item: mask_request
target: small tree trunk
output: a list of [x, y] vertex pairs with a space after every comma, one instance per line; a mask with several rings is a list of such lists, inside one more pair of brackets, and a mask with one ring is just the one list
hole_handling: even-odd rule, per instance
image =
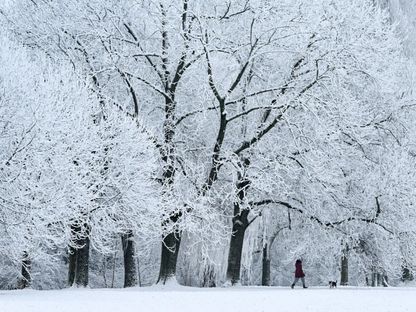
[[75, 279], [75, 285], [80, 286], [84, 287], [88, 286], [89, 278], [89, 253], [90, 241], [89, 237], [86, 237], [80, 240], [82, 247], [77, 250], [76, 270]]
[[138, 280], [138, 284], [141, 288], [142, 286], [141, 276], [140, 265], [140, 261], [138, 256], [137, 258], [137, 266]]
[[135, 246], [134, 237], [132, 231], [128, 231], [126, 234], [122, 235], [122, 241], [124, 260], [124, 287], [132, 287], [137, 285], [137, 269], [135, 255]]
[[77, 251], [78, 250], [70, 246], [68, 252], [69, 252], [68, 257], [68, 262], [69, 266], [68, 271], [68, 286], [70, 287], [74, 285], [75, 279], [76, 269]]
[[116, 260], [117, 260], [116, 256], [117, 258], [116, 251], [113, 256], [112, 273], [111, 288], [114, 288], [115, 277], [116, 265]]
[[204, 270], [203, 275], [202, 287], [216, 287], [216, 280], [215, 282], [216, 276], [214, 266], [210, 265], [206, 265]]
[[71, 230], [71, 235], [74, 241], [75, 247], [71, 246], [68, 246], [68, 286], [71, 287], [76, 284], [75, 283], [77, 267], [78, 250], [78, 246], [80, 243], [79, 238], [81, 230], [81, 227], [77, 225], [71, 224], [70, 228]]
[[346, 255], [343, 255], [341, 258], [341, 278], [340, 285], [345, 286], [349, 285], [348, 284], [348, 259]]
[[373, 270], [371, 275], [372, 277], [372, 279], [371, 286], [374, 287], [378, 286], [377, 285], [376, 274]]
[[179, 250], [180, 244], [181, 239], [179, 234], [169, 233], [163, 240], [162, 246], [161, 261], [159, 276], [157, 283], [165, 284], [169, 279], [176, 277], [176, 267]]
[[388, 276], [383, 274], [382, 277], [382, 283], [383, 287], [389, 287], [388, 280]]
[[32, 263], [28, 253], [25, 251], [23, 254], [22, 258], [21, 275], [22, 276], [18, 284], [18, 288], [22, 289], [30, 287], [32, 281], [31, 278], [31, 274], [30, 274]]
[[383, 284], [383, 278], [381, 273], [377, 273], [377, 286], [379, 286]]
[[268, 245], [267, 242], [263, 248], [262, 261], [262, 286], [270, 286], [271, 284], [271, 261], [268, 249]]

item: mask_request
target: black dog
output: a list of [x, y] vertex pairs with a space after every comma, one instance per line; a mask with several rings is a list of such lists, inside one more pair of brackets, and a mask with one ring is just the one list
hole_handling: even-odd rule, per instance
[[337, 281], [329, 281], [329, 287], [332, 288], [337, 288]]

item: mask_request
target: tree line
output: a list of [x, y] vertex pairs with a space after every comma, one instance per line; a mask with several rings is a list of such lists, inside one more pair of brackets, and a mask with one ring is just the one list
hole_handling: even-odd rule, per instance
[[[217, 1], [83, 0], [69, 1], [27, 0], [6, 2], [0, 6], [2, 27], [0, 118], [0, 224], [3, 234], [0, 240], [0, 254], [4, 255], [3, 266], [19, 267], [19, 285], [26, 288], [32, 281], [32, 266], [41, 262], [54, 264], [65, 259], [68, 269], [67, 285], [88, 286], [92, 251], [107, 256], [122, 245], [125, 288], [139, 284], [138, 258], [142, 255], [161, 264], [152, 282], [164, 284], [176, 279], [179, 270], [184, 284], [208, 286], [259, 283], [269, 286], [280, 271], [271, 265], [279, 257], [287, 267], [297, 256], [307, 258], [316, 275], [325, 276], [325, 266], [341, 271], [341, 284], [348, 284], [349, 262], [369, 284], [388, 284], [388, 277], [409, 279], [415, 267], [414, 235], [415, 147], [413, 63], [405, 55], [401, 41], [387, 14], [371, 1], [285, 0], [275, 3], [265, 0]], [[157, 244], [161, 249], [158, 258], [148, 253]]]

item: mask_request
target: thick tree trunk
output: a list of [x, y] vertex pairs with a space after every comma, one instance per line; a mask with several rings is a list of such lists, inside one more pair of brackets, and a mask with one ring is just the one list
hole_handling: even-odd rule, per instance
[[71, 234], [73, 238], [75, 246], [76, 247], [70, 246], [68, 246], [68, 253], [69, 251], [68, 260], [68, 286], [71, 287], [75, 285], [76, 273], [77, 269], [78, 247], [77, 247], [80, 242], [78, 238], [80, 234], [81, 230], [80, 226], [72, 224], [71, 225]]
[[[162, 158], [164, 162], [163, 175], [163, 183], [166, 189], [169, 193], [174, 183], [175, 173], [175, 147], [174, 140], [176, 128], [175, 121], [175, 112], [176, 108], [175, 95], [176, 85], [172, 86], [172, 90], [167, 84], [165, 91], [170, 94], [170, 98], [165, 98], [165, 118], [163, 127], [164, 137], [164, 152]], [[167, 281], [176, 277], [176, 268], [181, 238], [179, 233], [172, 232], [163, 238], [161, 252], [161, 258], [159, 275], [157, 282], [159, 284], [165, 284]], [[180, 218], [182, 216], [180, 212], [172, 212], [172, 213], [165, 222], [175, 224]], [[163, 40], [164, 44], [168, 44], [167, 39], [165, 36]], [[165, 32], [163, 36], [168, 35]], [[162, 227], [164, 226], [162, 222]]]
[[[90, 245], [89, 230], [83, 234], [80, 232], [82, 231], [80, 226], [72, 225], [71, 230], [72, 234], [75, 239], [75, 247], [69, 246], [69, 255], [68, 260], [69, 264], [68, 271], [68, 284], [70, 287], [74, 285], [84, 287], [88, 286], [89, 262], [89, 249]], [[82, 235], [86, 235], [86, 237], [79, 237]], [[84, 225], [87, 227], [89, 225]]]
[[244, 176], [244, 170], [250, 165], [250, 161], [247, 159], [243, 159], [243, 170], [238, 173], [239, 178], [237, 184], [237, 196], [239, 200], [234, 203], [234, 216], [232, 222], [232, 234], [231, 238], [228, 258], [227, 275], [226, 274], [227, 282], [233, 285], [240, 283], [241, 261], [245, 232], [250, 223], [249, 224], [248, 217], [251, 210], [247, 209], [242, 210], [240, 205], [244, 200], [251, 181]]
[[22, 289], [30, 287], [32, 281], [31, 278], [31, 274], [30, 274], [32, 263], [28, 253], [24, 252], [22, 257], [21, 274], [21, 278], [19, 282], [18, 288]]
[[88, 286], [89, 278], [89, 253], [90, 241], [89, 237], [86, 237], [80, 240], [80, 244], [82, 247], [77, 250], [76, 269], [75, 280], [75, 284], [78, 286], [84, 287]]
[[271, 284], [271, 261], [268, 248], [268, 245], [267, 242], [263, 248], [262, 259], [262, 286], [270, 286]]
[[341, 278], [340, 285], [345, 286], [349, 285], [348, 284], [348, 257], [345, 255], [344, 254], [341, 258]]
[[180, 235], [173, 233], [169, 233], [163, 240], [162, 246], [161, 261], [159, 276], [157, 283], [160, 284], [165, 284], [168, 280], [176, 277], [176, 267], [179, 250], [181, 240]]
[[349, 274], [348, 270], [349, 264], [348, 262], [349, 248], [348, 244], [345, 244], [341, 258], [341, 276], [340, 285], [345, 286], [347, 286], [349, 282]]
[[73, 286], [75, 281], [76, 268], [77, 256], [77, 249], [76, 249], [73, 247], [69, 247], [68, 264], [69, 264], [68, 273], [68, 286]]
[[133, 233], [130, 231], [123, 235], [122, 236], [122, 241], [124, 260], [124, 287], [132, 287], [137, 285], [137, 268], [135, 254], [135, 245]]
[[247, 220], [248, 210], [243, 210], [240, 214], [235, 216], [233, 220], [232, 234], [230, 244], [228, 259], [227, 273], [226, 277], [228, 282], [232, 285], [238, 284], [240, 281], [241, 259], [245, 233], [248, 224]]

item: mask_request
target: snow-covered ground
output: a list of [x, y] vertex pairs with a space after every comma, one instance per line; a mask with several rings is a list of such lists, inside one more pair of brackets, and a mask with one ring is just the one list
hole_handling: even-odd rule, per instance
[[26, 290], [22, 291], [0, 291], [0, 312], [7, 312], [96, 312], [121, 312], [125, 311], [134, 312], [192, 312], [258, 312], [262, 311], [285, 312], [363, 312], [416, 312], [416, 288], [340, 288], [336, 289], [316, 288], [302, 289], [298, 287], [293, 290], [289, 288], [272, 288], [254, 287], [203, 289], [180, 287], [170, 288], [148, 287], [150, 288], [122, 289], [96, 289], [92, 290], [74, 289], [47, 291]]

